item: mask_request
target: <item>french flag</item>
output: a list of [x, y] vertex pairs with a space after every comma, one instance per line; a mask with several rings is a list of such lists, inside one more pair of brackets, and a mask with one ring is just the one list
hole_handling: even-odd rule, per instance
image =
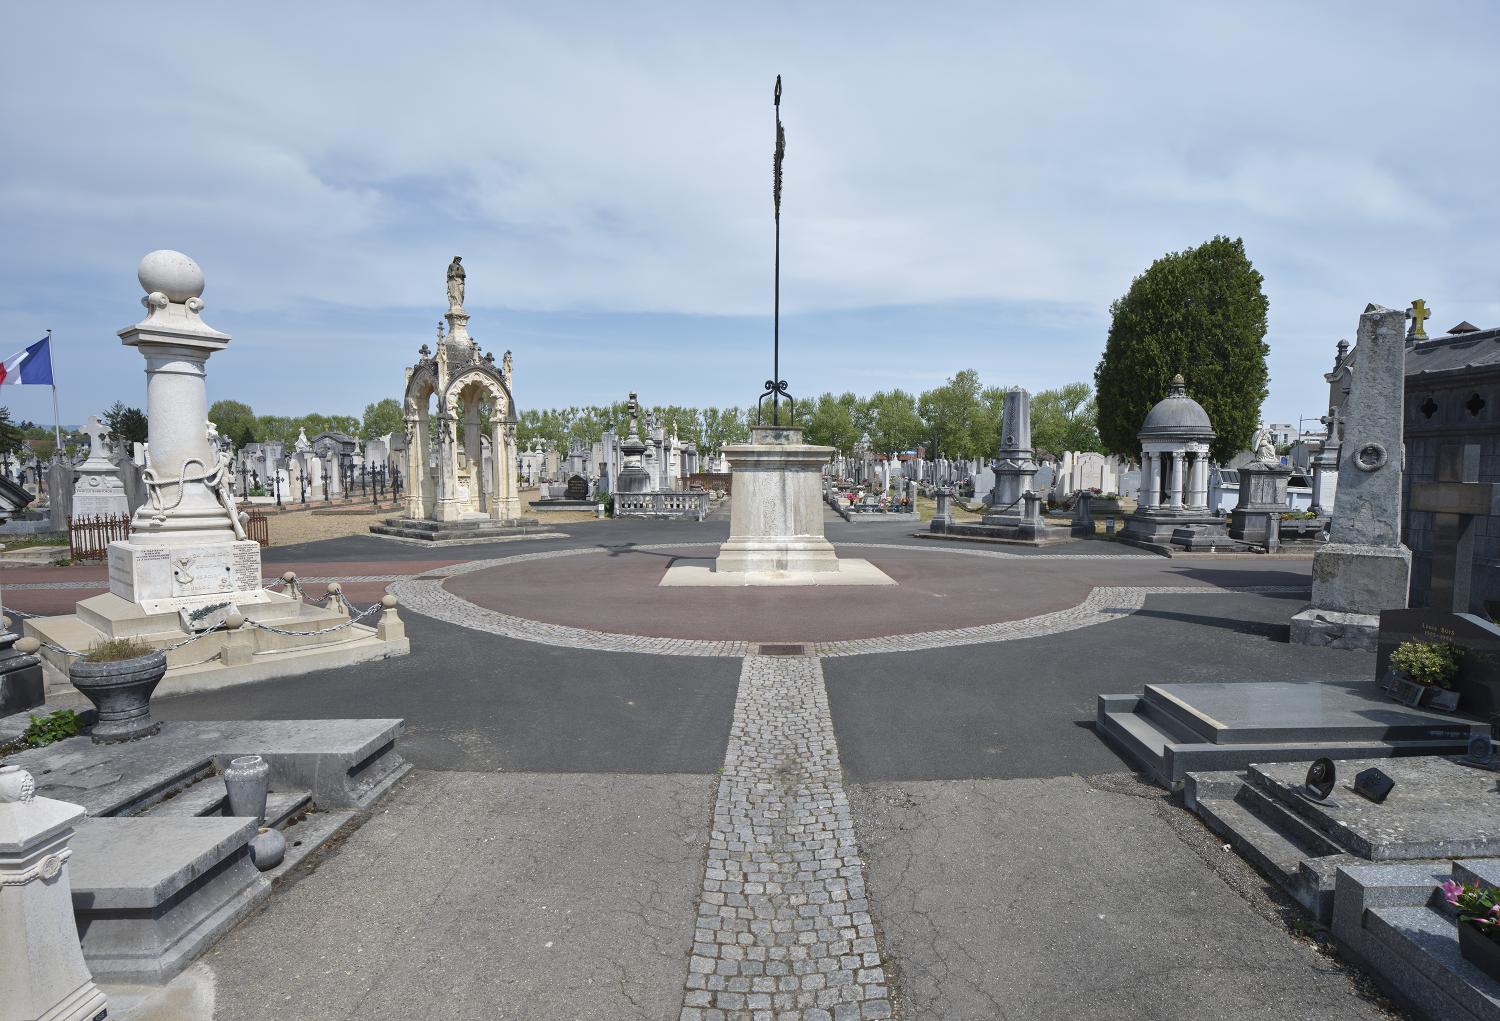
[[19, 384], [52, 385], [53, 379], [49, 336], [26, 348], [22, 351], [0, 362], [0, 385]]

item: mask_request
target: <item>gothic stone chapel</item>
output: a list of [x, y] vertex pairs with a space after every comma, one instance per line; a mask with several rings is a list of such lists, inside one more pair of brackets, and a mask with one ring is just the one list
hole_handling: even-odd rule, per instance
[[[465, 273], [459, 257], [454, 257], [447, 274], [449, 308], [444, 317], [448, 331], [439, 323], [436, 354], [423, 344], [418, 362], [406, 370], [404, 405], [406, 439], [406, 518], [446, 521], [483, 518], [509, 522], [519, 519], [520, 505], [516, 474], [517, 457], [516, 440], [517, 417], [512, 390], [512, 357], [507, 350], [498, 369], [493, 353], [484, 353], [467, 331], [468, 314], [463, 308]], [[429, 407], [435, 397], [435, 412]]]

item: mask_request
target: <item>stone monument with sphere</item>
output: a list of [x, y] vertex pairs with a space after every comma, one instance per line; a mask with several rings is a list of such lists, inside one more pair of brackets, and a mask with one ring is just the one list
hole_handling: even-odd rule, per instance
[[[124, 344], [139, 351], [145, 362], [148, 417], [148, 463], [142, 474], [147, 499], [132, 517], [129, 536], [108, 546], [109, 592], [79, 602], [76, 615], [29, 620], [25, 631], [42, 639], [49, 686], [66, 678], [69, 658], [56, 647], [81, 653], [102, 640], [131, 637], [162, 648], [233, 618], [305, 633], [348, 621], [347, 604], [331, 598], [325, 608], [261, 587], [261, 546], [247, 536], [232, 492], [230, 458], [211, 442], [207, 417], [206, 364], [210, 356], [226, 348], [231, 338], [202, 321], [204, 274], [192, 260], [179, 252], [163, 250], [146, 254], [137, 270], [147, 316], [118, 334]], [[169, 653], [168, 690], [175, 675], [215, 673], [215, 684], [295, 673], [406, 652], [378, 640], [373, 629], [356, 625], [322, 635], [282, 635], [257, 628], [250, 634], [219, 631], [181, 652], [181, 667]]]

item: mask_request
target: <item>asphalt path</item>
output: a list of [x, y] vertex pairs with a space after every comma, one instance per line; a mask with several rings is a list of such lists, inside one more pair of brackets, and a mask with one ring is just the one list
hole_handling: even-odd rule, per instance
[[[165, 719], [397, 716], [408, 722], [402, 753], [418, 767], [359, 832], [227, 937], [191, 975], [220, 1005], [191, 1017], [677, 1018], [715, 780], [724, 759], [741, 661], [734, 658], [605, 653], [519, 641], [404, 612], [412, 656], [271, 682], [159, 699], [154, 708]], [[1095, 697], [1177, 680], [1355, 679], [1373, 674], [1373, 655], [1287, 645], [1287, 623], [1305, 595], [1216, 593], [1211, 596], [1153, 595], [1130, 617], [1043, 637], [908, 653], [825, 658], [823, 665], [831, 713], [886, 960], [903, 1018], [1205, 1017], [1367, 1019], [1399, 1016], [1359, 976], [1288, 929], [1297, 913], [1163, 794], [1138, 782], [1132, 767], [1092, 731]], [[621, 522], [559, 527], [573, 537], [433, 549], [362, 536], [266, 550], [267, 575], [296, 564], [347, 565], [351, 577], [372, 566], [496, 558], [550, 549], [723, 541], [727, 521]], [[1151, 566], [1209, 583], [1306, 585], [1308, 563], [1307, 561], [1159, 561]], [[910, 525], [827, 525], [834, 543], [892, 543], [937, 551], [948, 546], [912, 537]], [[1112, 543], [1086, 542], [1041, 551], [991, 546], [1019, 556], [1128, 552]], [[591, 584], [586, 557], [545, 562], [580, 589]], [[267, 968], [296, 978], [268, 990]], [[1104, 566], [1063, 562], [1086, 579]]]

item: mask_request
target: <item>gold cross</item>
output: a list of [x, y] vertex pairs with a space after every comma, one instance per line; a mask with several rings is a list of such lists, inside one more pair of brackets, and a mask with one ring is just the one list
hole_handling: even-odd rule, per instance
[[1413, 337], [1419, 339], [1427, 339], [1424, 323], [1432, 314], [1426, 307], [1424, 299], [1414, 299], [1411, 304], [1411, 316], [1414, 322]]

